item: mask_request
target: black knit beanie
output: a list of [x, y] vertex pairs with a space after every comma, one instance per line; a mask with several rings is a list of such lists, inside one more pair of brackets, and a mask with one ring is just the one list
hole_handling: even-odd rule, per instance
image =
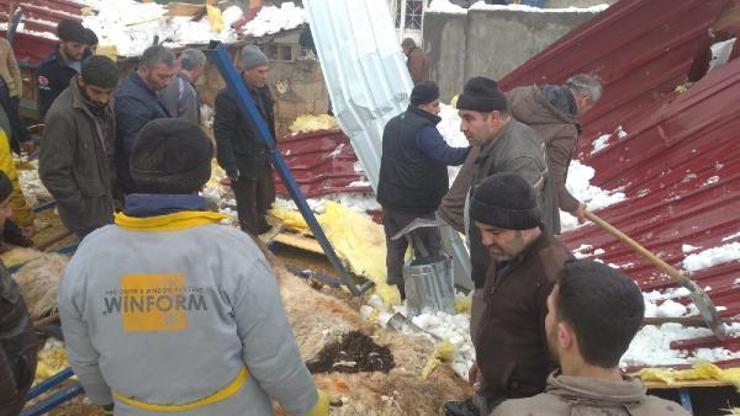
[[538, 227], [542, 221], [542, 213], [538, 205], [534, 189], [522, 176], [511, 173], [500, 173], [488, 177], [475, 188], [470, 203], [469, 213], [472, 220], [499, 228], [511, 230], [524, 230]]
[[490, 112], [494, 111], [507, 112], [508, 108], [506, 98], [503, 93], [499, 90], [497, 82], [491, 79], [484, 77], [474, 77], [467, 82], [458, 100], [457, 109], [485, 112]]
[[7, 175], [2, 171], [0, 171], [0, 203], [4, 202], [10, 197], [13, 190], [13, 185], [11, 181]]
[[80, 43], [85, 44], [87, 39], [86, 31], [81, 22], [71, 19], [64, 19], [57, 24], [57, 36], [60, 40], [65, 41], [77, 42]]
[[164, 118], [154, 120], [146, 124], [139, 133], [133, 148], [130, 160], [130, 173], [135, 184], [137, 192], [157, 194], [191, 194], [199, 191], [209, 179], [211, 175], [211, 162], [214, 152], [212, 142], [198, 125], [181, 119]]
[[440, 97], [439, 89], [436, 83], [430, 81], [426, 81], [415, 85], [411, 93], [410, 103], [415, 106], [431, 103], [432, 102]]

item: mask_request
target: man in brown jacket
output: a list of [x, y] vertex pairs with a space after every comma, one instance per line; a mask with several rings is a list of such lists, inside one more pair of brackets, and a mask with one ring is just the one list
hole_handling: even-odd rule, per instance
[[[37, 340], [34, 334], [31, 318], [18, 286], [0, 260], [0, 416], [15, 416], [19, 414], [26, 401], [26, 393], [33, 382], [36, 369], [37, 357]], [[0, 171], [0, 230], [11, 213], [10, 196], [13, 189], [13, 184], [5, 174]]]
[[402, 45], [403, 52], [407, 57], [407, 66], [414, 85], [415, 85], [428, 80], [428, 62], [426, 53], [422, 49], [418, 48], [415, 41], [410, 38], [405, 38], [402, 42], [401, 47]]
[[39, 157], [39, 171], [42, 182], [57, 201], [60, 216], [66, 227], [81, 239], [94, 230], [112, 222], [114, 209], [113, 198], [115, 134], [116, 130], [112, 96], [118, 81], [117, 67], [109, 58], [102, 56], [93, 56], [84, 61], [81, 74], [72, 81], [66, 90], [59, 95], [46, 114], [46, 124]]
[[[578, 74], [568, 79], [564, 86], [554, 85], [516, 87], [506, 94], [512, 116], [536, 130], [546, 146], [548, 167], [557, 192], [559, 208], [577, 217], [581, 222], [585, 220], [586, 205], [575, 198], [566, 188], [567, 171], [571, 160], [575, 152], [580, 129], [577, 118], [590, 109], [602, 95], [602, 83], [596, 78], [586, 74]], [[559, 227], [555, 231], [556, 235], [560, 233]]]
[[[505, 399], [534, 396], [544, 390], [547, 376], [555, 367], [548, 358], [545, 328], [546, 300], [565, 262], [573, 258], [570, 252], [558, 239], [543, 231], [542, 214], [534, 187], [522, 176], [511, 173], [499, 173], [489, 177], [477, 186], [469, 203], [471, 226], [479, 229], [482, 244], [492, 257], [486, 276], [484, 292], [485, 308], [476, 333], [472, 335], [476, 352], [476, 363], [470, 371], [470, 382], [474, 384], [477, 396], [475, 400], [481, 415], [486, 415]], [[447, 415], [476, 415], [469, 402], [451, 402], [446, 405]]]
[[505, 401], [493, 411], [492, 416], [517, 416], [521, 415], [540, 416], [602, 416], [689, 416], [677, 403], [646, 395], [646, 388], [639, 380], [623, 378], [619, 368], [619, 362], [640, 327], [644, 313], [643, 298], [639, 289], [630, 278], [606, 265], [588, 260], [578, 260], [566, 264], [547, 301], [548, 313], [545, 322], [550, 353], [558, 360], [561, 369], [549, 376], [545, 392], [530, 398]]

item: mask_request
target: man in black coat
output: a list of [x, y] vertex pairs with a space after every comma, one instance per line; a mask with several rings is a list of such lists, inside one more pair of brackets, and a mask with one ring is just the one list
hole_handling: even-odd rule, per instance
[[[427, 81], [417, 84], [412, 91], [408, 110], [388, 121], [383, 134], [383, 145], [377, 199], [383, 208], [383, 223], [386, 237], [387, 253], [386, 261], [387, 271], [387, 282], [397, 286], [403, 299], [405, 295], [402, 273], [405, 253], [408, 246], [407, 239], [392, 240], [392, 237], [416, 218], [434, 219], [436, 211], [449, 186], [447, 167], [463, 164], [469, 149], [449, 147], [435, 126], [442, 120], [438, 116], [440, 111], [439, 90], [435, 83]], [[423, 228], [413, 231], [410, 235], [418, 254], [425, 252], [432, 257], [439, 255], [442, 240], [437, 228]], [[424, 250], [418, 251], [423, 246]]]
[[[34, 334], [32, 321], [25, 303], [21, 295], [19, 287], [0, 260], [0, 416], [15, 416], [19, 414], [26, 401], [26, 393], [31, 386], [35, 375], [37, 359], [37, 340]], [[10, 197], [13, 186], [7, 175], [0, 171], [0, 228], [11, 214]]]
[[57, 96], [68, 87], [72, 78], [81, 72], [81, 63], [87, 53], [86, 48], [87, 36], [84, 28], [80, 22], [72, 19], [64, 19], [57, 25], [57, 35], [59, 42], [57, 49], [42, 63], [37, 72], [38, 104], [38, 112], [43, 118]]
[[[260, 137], [256, 126], [242, 115], [237, 103], [238, 97], [227, 87], [217, 95], [215, 102], [214, 132], [217, 143], [217, 160], [221, 167], [226, 171], [236, 198], [239, 221], [242, 229], [256, 235], [269, 231], [270, 227], [266, 221], [265, 216], [275, 198], [275, 191], [272, 176], [271, 149]], [[256, 45], [247, 45], [242, 49], [237, 65], [248, 90], [261, 116], [275, 138], [274, 103], [269, 87], [266, 82], [269, 69], [268, 57]]]

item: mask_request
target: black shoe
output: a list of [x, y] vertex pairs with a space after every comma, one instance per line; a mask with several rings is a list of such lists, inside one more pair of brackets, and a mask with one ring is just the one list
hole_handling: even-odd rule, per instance
[[477, 406], [473, 402], [472, 398], [462, 401], [449, 401], [445, 403], [445, 415], [450, 416], [480, 416], [480, 412]]

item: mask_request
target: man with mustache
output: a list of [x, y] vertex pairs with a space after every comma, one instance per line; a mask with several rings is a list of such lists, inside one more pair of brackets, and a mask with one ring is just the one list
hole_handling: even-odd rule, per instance
[[478, 230], [481, 246], [489, 253], [490, 259], [482, 290], [483, 312], [475, 333], [471, 333], [476, 352], [476, 362], [470, 372], [470, 381], [474, 386], [476, 394], [473, 402], [448, 402], [445, 409], [449, 416], [487, 415], [506, 399], [529, 397], [544, 391], [548, 374], [554, 369], [554, 363], [548, 359], [545, 320], [547, 313], [547, 298], [565, 263], [573, 257], [567, 248], [555, 237], [544, 230], [543, 217], [535, 189], [524, 177], [513, 173], [497, 173], [483, 180], [472, 192], [469, 208], [471, 226]]

